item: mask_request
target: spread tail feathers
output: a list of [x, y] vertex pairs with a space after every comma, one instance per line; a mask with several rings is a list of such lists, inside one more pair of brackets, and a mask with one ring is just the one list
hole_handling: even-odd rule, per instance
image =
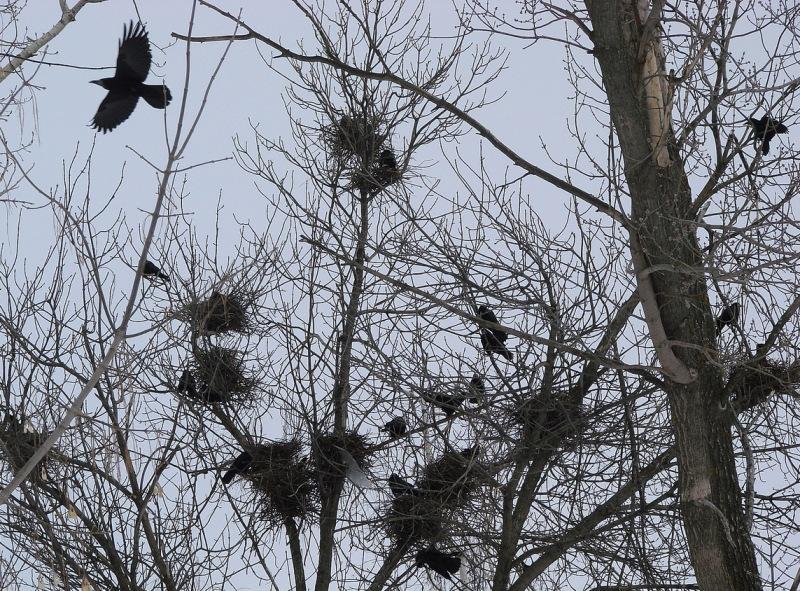
[[164, 85], [159, 84], [157, 85], [142, 85], [141, 97], [154, 108], [163, 109], [171, 102], [172, 97], [168, 88]]

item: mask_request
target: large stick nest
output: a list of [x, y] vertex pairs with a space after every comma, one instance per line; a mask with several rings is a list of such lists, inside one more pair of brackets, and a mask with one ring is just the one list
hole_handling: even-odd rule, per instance
[[248, 331], [250, 327], [248, 309], [252, 302], [252, 295], [243, 290], [232, 289], [227, 295], [217, 291], [212, 291], [211, 295], [206, 299], [198, 301], [192, 301], [185, 306], [179, 314], [180, 318], [190, 324], [196, 334], [207, 335], [234, 332], [244, 333]]
[[362, 470], [368, 469], [370, 450], [366, 437], [354, 431], [349, 431], [340, 436], [330, 433], [318, 435], [312, 443], [312, 453], [316, 466], [320, 486], [326, 489], [335, 482], [346, 477], [348, 467], [341, 450], [346, 450]]
[[515, 414], [522, 427], [525, 439], [540, 446], [554, 443], [559, 437], [566, 438], [580, 432], [585, 422], [583, 408], [570, 397], [568, 393], [555, 391], [546, 392], [542, 391], [525, 401], [517, 407]]
[[477, 446], [458, 452], [448, 452], [444, 454], [437, 460], [426, 465], [417, 483], [417, 488], [425, 494], [438, 498], [443, 504], [456, 506], [466, 501], [479, 486], [482, 467], [477, 458], [478, 450]]
[[369, 117], [361, 115], [345, 115], [322, 129], [322, 137], [327, 145], [330, 156], [343, 163], [351, 163], [355, 161], [357, 167], [371, 164], [375, 160], [379, 150], [386, 139], [386, 134], [381, 132], [381, 123], [379, 117]]
[[455, 511], [467, 503], [478, 489], [481, 483], [482, 464], [477, 460], [478, 448], [477, 446], [458, 452], [447, 452], [438, 459], [425, 467], [412, 492], [395, 496], [392, 500], [385, 518], [386, 531], [397, 543], [402, 544], [436, 541], [442, 537], [447, 523]]
[[218, 346], [213, 346], [205, 349], [197, 349], [194, 353], [194, 366], [192, 374], [196, 381], [196, 392], [197, 400], [210, 403], [228, 402], [239, 403], [247, 403], [254, 398], [257, 381], [246, 367], [239, 351]]
[[797, 384], [800, 384], [800, 361], [788, 364], [764, 358], [741, 366], [732, 377], [732, 403], [740, 411], [752, 408], [767, 400], [772, 392], [783, 393], [794, 391]]
[[[17, 419], [9, 415], [0, 425], [0, 454], [4, 460], [8, 462], [11, 469], [15, 474], [32, 458], [37, 449], [43, 445], [49, 434], [26, 430]], [[48, 455], [37, 464], [36, 469], [31, 472], [29, 478], [35, 482], [46, 480], [46, 466], [48, 462]]]
[[393, 540], [399, 544], [403, 544], [427, 541], [432, 542], [441, 538], [444, 532], [445, 518], [445, 509], [440, 500], [424, 494], [406, 494], [401, 496], [393, 498], [385, 519], [386, 531]]
[[248, 449], [253, 459], [246, 477], [251, 481], [253, 487], [260, 495], [264, 502], [262, 514], [272, 525], [281, 526], [289, 518], [304, 520], [315, 514], [318, 508], [318, 497], [315, 482], [315, 473], [307, 458], [301, 455], [301, 443], [297, 440], [293, 439], [286, 441], [255, 445]]

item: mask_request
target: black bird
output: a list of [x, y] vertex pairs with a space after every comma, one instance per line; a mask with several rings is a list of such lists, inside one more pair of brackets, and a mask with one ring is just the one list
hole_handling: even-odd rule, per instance
[[178, 382], [177, 391], [180, 393], [185, 393], [193, 398], [197, 398], [196, 381], [192, 373], [188, 370], [184, 370]]
[[412, 495], [417, 493], [417, 490], [408, 482], [398, 476], [397, 474], [393, 473], [388, 479], [389, 487], [395, 497], [411, 494]]
[[148, 278], [157, 277], [169, 283], [170, 279], [168, 274], [163, 273], [159, 267], [149, 260], [146, 260], [143, 269], [143, 275]]
[[[501, 329], [495, 329], [481, 328], [480, 334], [482, 347], [487, 354], [497, 353], [505, 358], [509, 361], [513, 361], [513, 355], [504, 344], [508, 337], [507, 332]], [[499, 324], [498, 320], [494, 313], [485, 305], [478, 306], [478, 317], [483, 321]]]
[[382, 430], [387, 432], [391, 439], [396, 439], [404, 435], [407, 431], [407, 423], [403, 417], [395, 417], [386, 423]]
[[128, 118], [134, 110], [139, 98], [143, 99], [154, 108], [163, 109], [170, 103], [172, 97], [168, 88], [162, 84], [149, 85], [144, 83], [150, 69], [152, 59], [147, 32], [141, 23], [131, 23], [125, 27], [119, 49], [114, 77], [90, 81], [109, 91], [101, 103], [93, 119], [92, 127], [105, 133], [114, 129]]
[[762, 154], [766, 156], [769, 152], [769, 142], [773, 139], [776, 134], [788, 133], [788, 128], [782, 123], [765, 115], [761, 119], [749, 118], [747, 122], [753, 129], [755, 141], [763, 140], [762, 149]]
[[737, 302], [735, 302], [723, 309], [722, 311], [716, 320], [716, 334], [719, 335], [726, 326], [733, 325], [738, 322], [740, 313], [741, 305]]
[[477, 374], [475, 374], [470, 381], [468, 389], [471, 396], [469, 400], [472, 404], [479, 404], [481, 399], [485, 397], [486, 391], [485, 381], [483, 377]]
[[452, 580], [451, 575], [457, 574], [461, 565], [461, 560], [458, 553], [444, 553], [434, 548], [418, 551], [416, 555], [416, 566], [420, 567], [424, 566], [434, 571], [448, 580]]
[[378, 166], [383, 170], [389, 173], [396, 174], [398, 171], [398, 166], [394, 152], [390, 149], [385, 149], [380, 152]]
[[481, 343], [484, 350], [488, 354], [498, 353], [509, 361], [513, 361], [513, 355], [507, 348], [502, 341], [498, 339], [497, 335], [492, 331], [488, 329], [481, 329]]
[[253, 459], [251, 454], [244, 450], [233, 462], [230, 469], [222, 476], [222, 481], [224, 484], [228, 484], [233, 480], [235, 476], [246, 473], [251, 467]]
[[423, 394], [428, 401], [442, 409], [447, 417], [450, 417], [457, 412], [458, 409], [464, 401], [464, 393], [459, 393], [451, 395], [436, 392], [432, 390], [429, 390]]

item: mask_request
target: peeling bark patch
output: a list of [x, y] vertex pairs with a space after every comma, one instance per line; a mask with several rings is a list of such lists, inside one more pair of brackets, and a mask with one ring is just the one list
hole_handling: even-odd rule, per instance
[[709, 478], [702, 478], [694, 482], [692, 486], [688, 487], [684, 494], [684, 502], [698, 502], [707, 499], [711, 494], [711, 484]]

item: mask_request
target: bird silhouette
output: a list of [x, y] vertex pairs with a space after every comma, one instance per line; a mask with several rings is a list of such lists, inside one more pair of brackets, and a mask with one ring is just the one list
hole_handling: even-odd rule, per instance
[[142, 98], [154, 108], [163, 109], [171, 102], [171, 93], [164, 84], [144, 84], [150, 69], [152, 59], [147, 31], [141, 23], [131, 23], [123, 29], [123, 36], [119, 46], [115, 73], [113, 77], [90, 81], [109, 91], [101, 103], [93, 119], [92, 128], [105, 133], [111, 131], [127, 119], [135, 109], [138, 99]]
[[196, 381], [192, 373], [188, 370], [184, 370], [178, 382], [177, 391], [180, 393], [185, 393], [193, 398], [197, 398]]
[[716, 321], [716, 334], [720, 335], [723, 329], [727, 326], [736, 324], [738, 322], [740, 314], [741, 306], [738, 302], [735, 302], [724, 308], [717, 318]]
[[460, 392], [452, 395], [436, 392], [432, 388], [423, 393], [423, 397], [436, 406], [443, 410], [446, 416], [450, 417], [457, 412], [458, 409], [464, 401], [464, 394]]
[[486, 391], [485, 381], [483, 377], [477, 374], [475, 374], [471, 379], [468, 387], [469, 393], [471, 396], [469, 401], [474, 404], [480, 404], [481, 399], [485, 397]]
[[418, 491], [411, 484], [400, 477], [393, 472], [388, 479], [389, 487], [395, 497], [398, 497], [409, 494], [416, 494]]
[[162, 272], [162, 271], [159, 267], [149, 260], [146, 260], [143, 269], [143, 275], [149, 278], [158, 277], [166, 282], [170, 282], [170, 276]]
[[774, 138], [776, 134], [788, 133], [788, 128], [782, 123], [764, 114], [760, 119], [752, 118], [748, 118], [747, 123], [753, 128], [755, 143], [763, 140], [762, 149], [762, 154], [766, 156], [769, 152], [769, 142]]
[[[480, 333], [482, 346], [485, 352], [490, 355], [496, 353], [504, 357], [509, 361], [513, 361], [513, 355], [505, 345], [508, 336], [507, 332], [501, 329], [497, 329], [481, 328]], [[499, 324], [498, 320], [494, 313], [485, 305], [478, 306], [478, 317], [484, 321]]]
[[407, 424], [404, 418], [399, 416], [393, 418], [383, 426], [382, 430], [388, 433], [391, 439], [396, 439], [404, 435], [407, 431]]
[[222, 477], [222, 482], [227, 485], [238, 475], [244, 474], [251, 468], [253, 459], [251, 454], [244, 450], [233, 462], [231, 466]]
[[432, 547], [431, 548], [418, 551], [416, 555], [416, 567], [427, 567], [448, 580], [452, 580], [451, 576], [457, 574], [461, 565], [461, 560], [458, 553], [444, 553]]

